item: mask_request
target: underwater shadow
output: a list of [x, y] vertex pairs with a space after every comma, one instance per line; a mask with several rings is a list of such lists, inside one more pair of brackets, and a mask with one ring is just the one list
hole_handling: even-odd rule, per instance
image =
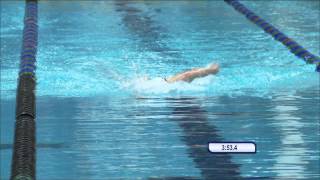
[[127, 1], [115, 1], [116, 11], [120, 12], [124, 24], [132, 34], [138, 37], [139, 44], [141, 48], [145, 48], [150, 51], [157, 52], [166, 57], [168, 62], [176, 63], [176, 59], [182, 58], [178, 51], [168, 47], [163, 41], [168, 37], [164, 28], [158, 25], [153, 21], [151, 17], [147, 15], [147, 13], [135, 7], [129, 5], [134, 2]]
[[223, 139], [219, 134], [219, 130], [214, 126], [210, 125], [208, 121], [208, 112], [202, 109], [197, 103], [194, 98], [184, 98], [182, 99], [174, 99], [172, 106], [173, 111], [170, 120], [177, 122], [179, 126], [183, 130], [184, 134], [181, 138], [185, 143], [188, 147], [189, 157], [193, 159], [195, 165], [201, 172], [203, 179], [242, 179], [239, 171], [240, 165], [239, 165], [231, 161], [231, 155], [227, 154], [213, 154], [208, 151], [208, 142], [217, 141], [222, 141]]

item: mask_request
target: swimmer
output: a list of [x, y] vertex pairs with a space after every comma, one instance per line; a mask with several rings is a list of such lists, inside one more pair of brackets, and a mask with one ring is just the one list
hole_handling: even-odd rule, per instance
[[194, 79], [207, 76], [213, 74], [217, 74], [219, 70], [219, 65], [217, 64], [213, 64], [208, 67], [200, 68], [195, 68], [191, 70], [184, 72], [178, 74], [171, 77], [165, 78], [164, 79], [165, 81], [169, 83], [173, 83], [179, 81], [192, 82]]

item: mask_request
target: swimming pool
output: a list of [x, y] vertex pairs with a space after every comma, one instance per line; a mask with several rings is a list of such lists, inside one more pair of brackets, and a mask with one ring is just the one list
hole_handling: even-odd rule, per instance
[[[138, 1], [134, 2], [92, 1], [69, 1], [65, 2], [41, 1], [39, 5], [39, 38], [37, 63], [37, 179], [93, 179], [159, 179], [163, 178], [224, 179], [270, 178], [319, 179], [319, 99], [319, 74], [314, 72], [314, 66], [308, 65], [293, 55], [284, 47], [222, 1]], [[16, 81], [19, 64], [23, 23], [24, 3], [18, 2], [1, 1], [1, 167], [1, 179], [8, 179], [10, 172], [14, 123]], [[243, 1], [243, 3], [315, 54], [319, 54], [320, 1], [291, 1], [267, 2]], [[195, 80], [191, 84], [185, 83], [166, 84], [161, 78], [195, 67], [207, 65], [212, 62], [220, 63], [221, 70], [218, 75]], [[258, 154], [232, 154], [216, 155], [208, 153], [207, 141], [256, 141]], [[144, 81], [145, 75], [151, 79]]]

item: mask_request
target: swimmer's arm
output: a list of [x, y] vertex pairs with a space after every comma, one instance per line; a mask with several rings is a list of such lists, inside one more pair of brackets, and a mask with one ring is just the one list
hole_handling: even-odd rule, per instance
[[195, 71], [188, 72], [185, 74], [186, 78], [191, 78], [195, 79], [194, 78], [202, 77], [212, 74], [216, 73], [215, 72], [215, 70], [213, 70], [205, 68], [200, 68], [202, 69], [193, 70]]
[[177, 75], [175, 76], [166, 78], [166, 82], [171, 83], [175, 82], [179, 80], [179, 75]]
[[167, 82], [172, 83], [178, 81], [185, 81], [190, 82], [194, 79], [198, 77], [206, 76], [205, 75], [205, 71], [202, 69], [196, 69], [198, 70], [193, 70], [179, 74], [172, 77], [167, 78]]
[[172, 77], [167, 78], [167, 82], [172, 83], [180, 80], [190, 82], [196, 78], [201, 77], [203, 77], [212, 74], [217, 74], [219, 70], [218, 66], [217, 68], [197, 68], [190, 71], [189, 71], [176, 75]]

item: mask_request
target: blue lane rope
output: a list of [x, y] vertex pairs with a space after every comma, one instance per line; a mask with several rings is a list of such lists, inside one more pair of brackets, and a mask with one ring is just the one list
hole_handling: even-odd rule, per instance
[[312, 54], [310, 52], [300, 45], [295, 41], [287, 36], [279, 30], [261, 18], [242, 4], [237, 0], [224, 0], [226, 3], [230, 5], [236, 10], [242, 14], [246, 16], [246, 18], [261, 28], [267, 33], [274, 37], [274, 39], [280, 42], [287, 47], [290, 51], [292, 53], [298, 57], [304, 60], [306, 63], [311, 64], [316, 64], [316, 71], [320, 72], [320, 57]]
[[21, 52], [20, 70], [19, 75], [28, 74], [34, 77], [36, 68], [35, 64], [36, 60], [37, 44], [38, 33], [37, 18], [37, 1], [30, 1], [26, 0], [26, 8], [24, 22], [23, 38], [22, 53]]
[[37, 18], [37, 0], [26, 0], [24, 23], [23, 36], [22, 49], [20, 59], [20, 63], [18, 83], [16, 102], [16, 115], [14, 139], [14, 145], [12, 159], [11, 176], [10, 180], [35, 180], [36, 178], [35, 172], [36, 162], [36, 151], [35, 144], [36, 140], [35, 135], [35, 112], [36, 108], [35, 103], [35, 95], [36, 77], [35, 79], [37, 44], [38, 33]]

